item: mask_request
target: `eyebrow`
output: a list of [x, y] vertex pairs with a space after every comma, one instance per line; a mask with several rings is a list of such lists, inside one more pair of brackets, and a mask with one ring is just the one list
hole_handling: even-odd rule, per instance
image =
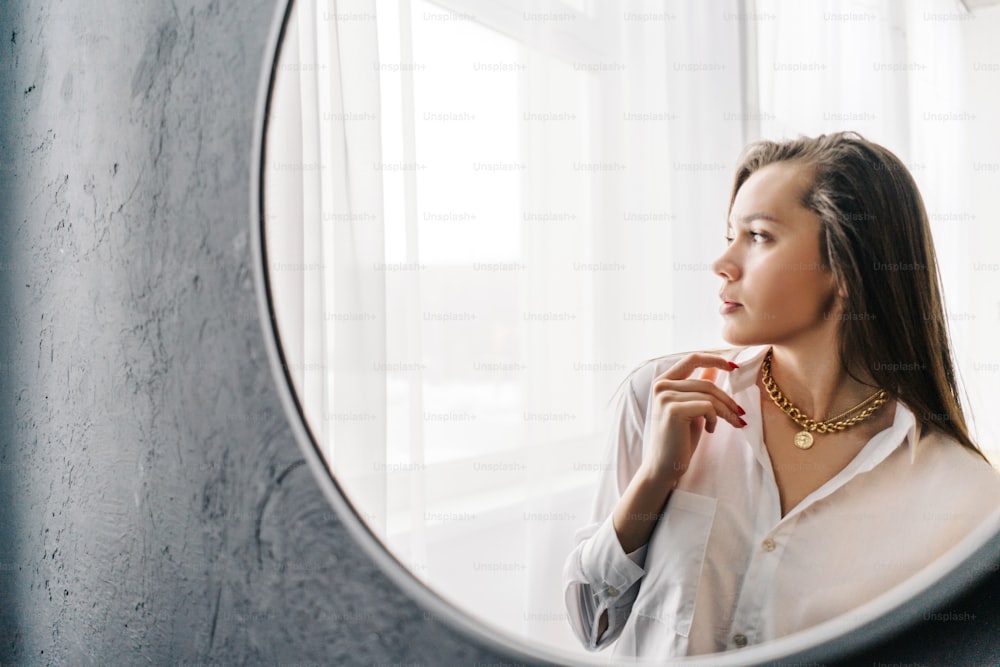
[[[755, 220], [762, 219], [780, 225], [785, 224], [778, 219], [764, 212], [757, 212], [738, 217], [737, 221], [742, 224], [747, 224]], [[732, 226], [732, 220], [727, 220], [727, 225]]]

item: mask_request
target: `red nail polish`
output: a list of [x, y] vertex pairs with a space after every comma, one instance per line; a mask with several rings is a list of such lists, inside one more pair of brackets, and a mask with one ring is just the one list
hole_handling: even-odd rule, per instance
[[741, 368], [737, 364], [731, 361], [726, 362], [728, 363], [731, 368], [736, 369]]
[[738, 418], [738, 419], [742, 426], [747, 426], [748, 424], [742, 418]]
[[746, 414], [746, 412], [741, 406], [737, 405], [737, 408], [739, 412], [739, 415], [742, 416]]

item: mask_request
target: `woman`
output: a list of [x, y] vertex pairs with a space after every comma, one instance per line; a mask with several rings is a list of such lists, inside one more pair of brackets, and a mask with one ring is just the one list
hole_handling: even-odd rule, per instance
[[565, 567], [566, 602], [572, 627], [584, 646], [595, 651], [614, 643], [614, 654], [661, 658], [731, 650], [773, 639], [844, 614], [903, 581], [944, 553], [1000, 506], [1000, 477], [971, 440], [959, 401], [928, 217], [913, 179], [897, 156], [851, 132], [783, 142], [759, 142], [748, 147], [738, 167], [730, 204], [726, 249], [712, 267], [722, 279], [723, 336], [735, 349], [655, 358], [629, 374], [590, 525], [581, 529]]

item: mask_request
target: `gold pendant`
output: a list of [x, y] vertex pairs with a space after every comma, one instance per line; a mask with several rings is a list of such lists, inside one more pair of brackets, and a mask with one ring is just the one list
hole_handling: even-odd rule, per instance
[[807, 431], [803, 430], [795, 435], [793, 442], [796, 447], [804, 450], [812, 447], [814, 440], [813, 436]]

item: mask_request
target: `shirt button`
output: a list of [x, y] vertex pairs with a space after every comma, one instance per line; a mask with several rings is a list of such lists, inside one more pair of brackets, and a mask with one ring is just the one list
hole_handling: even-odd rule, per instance
[[765, 551], [770, 552], [774, 551], [776, 547], [775, 542], [770, 538], [766, 538], [762, 543], [762, 547]]
[[608, 595], [612, 597], [615, 597], [619, 595], [619, 593], [618, 589], [613, 586], [609, 586], [607, 590]]
[[748, 643], [747, 637], [743, 634], [736, 634], [733, 638], [734, 644], [739, 648], [745, 647]]

